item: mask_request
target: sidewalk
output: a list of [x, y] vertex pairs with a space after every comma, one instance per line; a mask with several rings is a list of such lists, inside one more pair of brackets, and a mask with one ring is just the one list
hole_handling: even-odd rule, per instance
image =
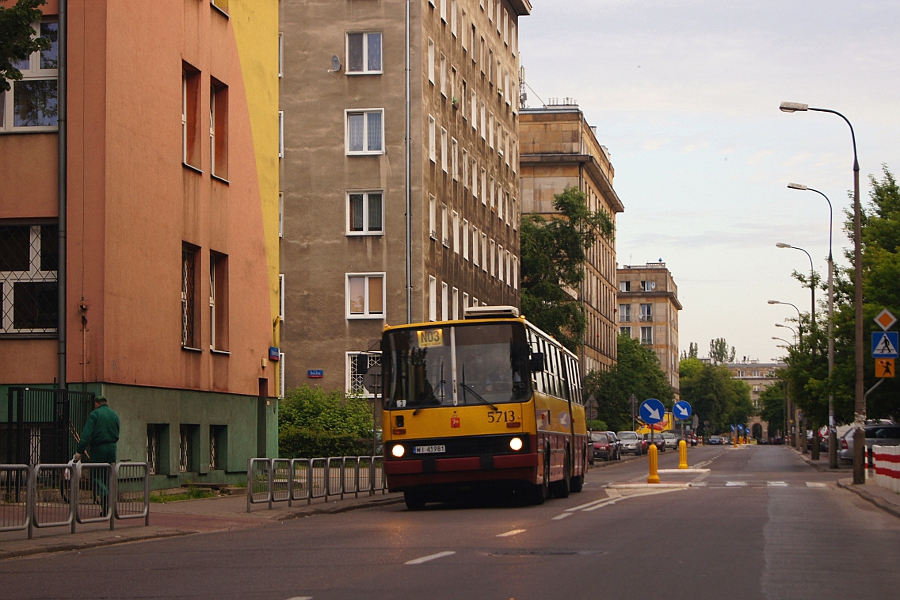
[[322, 499], [316, 499], [309, 505], [305, 501], [295, 501], [290, 508], [285, 501], [274, 503], [271, 511], [266, 503], [253, 504], [248, 514], [246, 495], [221, 496], [205, 499], [179, 501], [167, 503], [150, 503], [150, 526], [144, 526], [144, 519], [117, 520], [112, 531], [107, 523], [78, 524], [75, 534], [70, 533], [70, 527], [34, 528], [34, 539], [29, 540], [25, 530], [0, 533], [0, 560], [45, 553], [76, 550], [153, 539], [222, 531], [239, 530], [319, 514], [331, 514], [403, 502], [402, 494], [379, 494], [372, 496], [360, 494], [360, 498], [330, 499], [327, 503]]

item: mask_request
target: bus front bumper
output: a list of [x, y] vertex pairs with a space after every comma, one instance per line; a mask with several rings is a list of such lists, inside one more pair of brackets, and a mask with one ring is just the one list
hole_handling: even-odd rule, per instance
[[421, 459], [393, 460], [385, 460], [384, 467], [389, 489], [395, 491], [410, 487], [437, 484], [490, 481], [520, 481], [533, 482], [536, 478], [538, 463], [538, 453], [487, 455], [464, 457], [425, 457]]

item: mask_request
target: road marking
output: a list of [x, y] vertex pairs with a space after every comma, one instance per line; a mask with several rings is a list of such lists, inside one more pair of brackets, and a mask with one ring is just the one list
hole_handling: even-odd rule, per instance
[[556, 516], [551, 519], [553, 520], [561, 520], [566, 518], [572, 516], [573, 513], [569, 512], [567, 512]]
[[788, 483], [783, 481], [769, 481], [768, 483], [768, 487], [788, 487]]
[[496, 537], [510, 537], [526, 531], [525, 529], [515, 529], [517, 530], [512, 530], [507, 532], [496, 535]]
[[288, 600], [311, 600], [314, 598], [311, 596], [303, 596], [301, 597], [295, 597], [287, 599]]
[[403, 564], [410, 565], [415, 565], [420, 564], [437, 559], [452, 555], [456, 553], [455, 551], [445, 551], [434, 554], [417, 558], [406, 562]]
[[806, 482], [807, 487], [812, 488], [826, 488], [827, 484], [819, 482]]
[[726, 483], [726, 487], [744, 487], [748, 484], [747, 483], [746, 481], [730, 481]]

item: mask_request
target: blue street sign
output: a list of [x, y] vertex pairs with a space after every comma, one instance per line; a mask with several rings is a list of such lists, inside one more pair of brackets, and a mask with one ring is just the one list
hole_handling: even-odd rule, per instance
[[744, 426], [741, 424], [737, 425], [739, 433], [744, 431]]
[[900, 336], [900, 332], [890, 331], [885, 331], [881, 332], [872, 332], [872, 358], [898, 358], [898, 336]]
[[732, 424], [731, 426], [731, 430], [733, 433], [736, 429], [734, 424]]
[[673, 413], [675, 418], [679, 420], [685, 420], [689, 419], [692, 413], [692, 407], [688, 402], [684, 401], [679, 401], [674, 404], [673, 409]]
[[641, 404], [639, 413], [642, 421], [648, 425], [652, 425], [663, 421], [665, 417], [665, 406], [657, 399], [651, 398], [646, 400]]

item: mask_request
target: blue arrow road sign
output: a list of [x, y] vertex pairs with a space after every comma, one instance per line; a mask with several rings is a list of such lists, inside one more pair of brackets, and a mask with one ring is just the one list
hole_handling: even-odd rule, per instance
[[648, 425], [652, 425], [661, 422], [665, 416], [665, 406], [657, 399], [651, 398], [646, 400], [641, 404], [639, 413], [642, 421]]
[[735, 425], [732, 424], [731, 427], [731, 431], [735, 432], [734, 431], [736, 430]]
[[900, 332], [890, 331], [885, 331], [881, 332], [872, 332], [872, 358], [898, 358], [898, 336], [900, 336]]
[[741, 424], [739, 424], [738, 427], [738, 431], [743, 432], [744, 430], [744, 426]]
[[689, 419], [692, 413], [692, 407], [688, 402], [684, 401], [679, 401], [674, 404], [673, 409], [673, 413], [675, 418], [679, 420], [685, 420]]

